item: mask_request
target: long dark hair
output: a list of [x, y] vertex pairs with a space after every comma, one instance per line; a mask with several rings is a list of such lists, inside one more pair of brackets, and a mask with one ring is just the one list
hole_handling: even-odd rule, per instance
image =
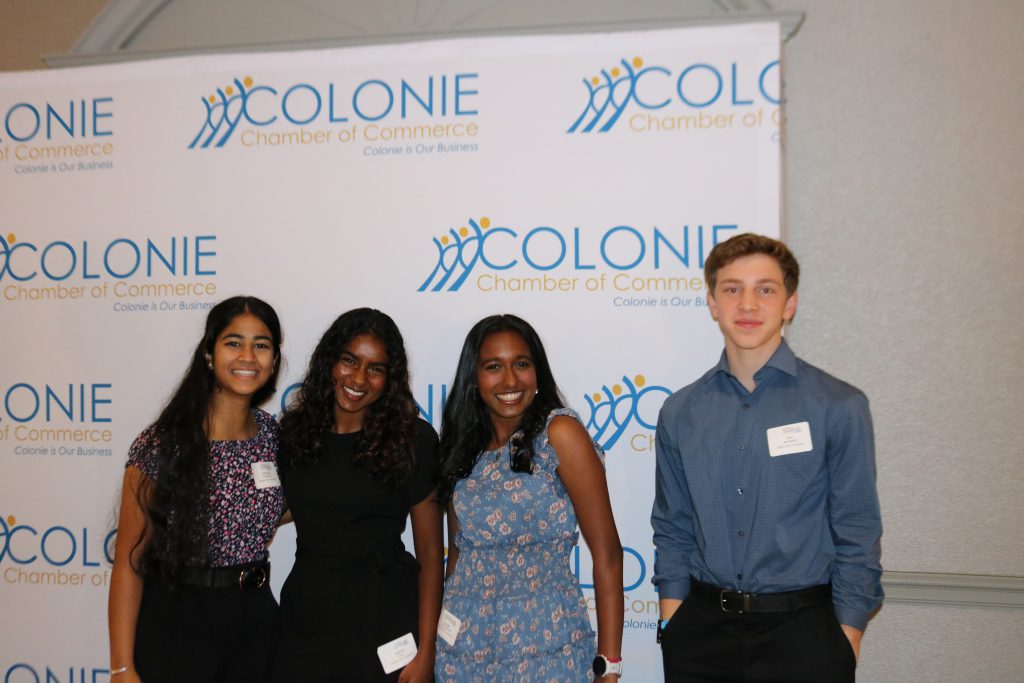
[[407, 354], [402, 336], [393, 320], [387, 315], [375, 309], [359, 308], [344, 313], [335, 320], [321, 338], [311, 356], [308, 369], [299, 389], [295, 393], [282, 419], [281, 449], [283, 462], [293, 467], [316, 462], [323, 442], [323, 435], [334, 427], [335, 384], [331, 370], [339, 360], [346, 345], [355, 337], [366, 334], [372, 335], [382, 342], [388, 357], [386, 384], [383, 395], [369, 407], [355, 445], [353, 461], [379, 480], [392, 482], [404, 480], [412, 471], [415, 463], [413, 443], [417, 409], [411, 393]]
[[207, 366], [217, 338], [238, 316], [248, 313], [258, 318], [270, 330], [275, 359], [269, 380], [252, 397], [251, 405], [259, 406], [275, 393], [281, 360], [282, 331], [277, 314], [269, 304], [252, 296], [236, 296], [223, 301], [209, 310], [203, 335], [196, 347], [185, 375], [152, 427], [153, 435], [157, 442], [156, 451], [159, 476], [155, 482], [145, 480], [139, 491], [140, 503], [146, 512], [146, 531], [150, 538], [143, 552], [141, 569], [146, 573], [159, 575], [169, 585], [177, 585], [183, 566], [207, 560], [207, 535], [209, 464], [208, 414], [216, 383], [213, 371]]
[[456, 483], [470, 474], [480, 455], [494, 435], [494, 430], [488, 409], [478, 393], [477, 366], [480, 349], [488, 336], [501, 332], [514, 332], [520, 335], [529, 347], [536, 375], [538, 392], [524, 415], [520, 428], [510, 438], [511, 469], [515, 472], [531, 473], [535, 454], [532, 440], [544, 429], [548, 415], [553, 409], [565, 407], [565, 402], [556, 384], [540, 337], [528, 322], [511, 314], [489, 316], [475, 324], [466, 337], [459, 359], [455, 377], [443, 412], [439, 450], [440, 468], [439, 499], [443, 504], [450, 499]]

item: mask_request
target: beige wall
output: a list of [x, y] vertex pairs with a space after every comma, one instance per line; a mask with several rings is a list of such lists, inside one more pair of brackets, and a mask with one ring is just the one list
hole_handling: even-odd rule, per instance
[[46, 67], [40, 57], [45, 55], [68, 53], [101, 9], [107, 4], [107, 0], [75, 0], [71, 2], [59, 0], [1, 0], [0, 5], [0, 70], [6, 71], [42, 69]]
[[[808, 360], [861, 387], [871, 399], [878, 447], [878, 481], [884, 522], [883, 565], [889, 571], [1024, 576], [1024, 546], [1020, 529], [1024, 516], [1024, 420], [1018, 395], [1024, 384], [1024, 279], [1024, 52], [1024, 1], [870, 0], [772, 0], [775, 9], [806, 11], [805, 24], [784, 49], [787, 104], [786, 190], [788, 239], [803, 265], [800, 310], [790, 335], [795, 349]], [[886, 604], [867, 630], [859, 679], [868, 682], [1020, 682], [1024, 665], [1024, 611], [891, 603]]]
[[836, 2], [829, 0], [777, 0], [774, 7], [806, 10], [805, 26], [785, 48], [788, 130], [787, 165], [788, 236], [804, 267], [799, 316], [791, 331], [794, 344], [809, 360], [862, 387], [872, 401], [879, 452], [879, 484], [885, 527], [883, 564], [887, 570], [1024, 576], [1024, 549], [1020, 529], [1024, 516], [1024, 421], [1016, 395], [1024, 384], [1024, 317], [1015, 310], [1024, 297], [1021, 262], [1024, 257], [1024, 55], [1024, 3], [1005, 0]]

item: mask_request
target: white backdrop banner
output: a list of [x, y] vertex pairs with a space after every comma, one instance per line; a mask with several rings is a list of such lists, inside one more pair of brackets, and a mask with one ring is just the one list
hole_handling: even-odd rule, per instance
[[[78, 683], [108, 681], [105, 606], [121, 473], [130, 442], [157, 414], [183, 372], [208, 307], [239, 292], [259, 296], [275, 305], [284, 323], [287, 370], [269, 410], [279, 412], [321, 333], [340, 312], [362, 305], [389, 312], [403, 331], [412, 356], [415, 395], [424, 416], [437, 427], [463, 337], [477, 319], [500, 311], [522, 315], [540, 330], [562, 390], [606, 451], [612, 501], [625, 550], [624, 655], [630, 681], [661, 681], [649, 514], [653, 493], [655, 423], [662, 400], [716, 362], [722, 341], [706, 310], [702, 265], [711, 246], [739, 232], [780, 233], [780, 31], [775, 23], [610, 34], [471, 39], [301, 52], [195, 57], [42, 72], [0, 74], [0, 535], [0, 682], [5, 683]], [[285, 528], [272, 548], [276, 587], [290, 568], [295, 534]], [[593, 608], [590, 553], [582, 545], [573, 563]]]

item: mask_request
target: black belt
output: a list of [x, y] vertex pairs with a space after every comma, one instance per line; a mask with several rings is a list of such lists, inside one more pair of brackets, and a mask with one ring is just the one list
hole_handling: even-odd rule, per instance
[[830, 583], [799, 590], [774, 593], [753, 593], [736, 590], [725, 589], [690, 578], [691, 587], [690, 595], [704, 603], [728, 613], [778, 613], [791, 612], [804, 608], [830, 602], [832, 593]]
[[181, 573], [180, 580], [182, 585], [201, 588], [215, 588], [258, 589], [262, 588], [268, 583], [270, 576], [270, 566], [268, 561], [247, 564], [227, 567], [184, 567]]

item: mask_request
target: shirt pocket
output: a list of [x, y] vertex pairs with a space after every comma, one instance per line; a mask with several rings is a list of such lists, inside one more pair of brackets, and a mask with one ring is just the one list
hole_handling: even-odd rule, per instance
[[824, 476], [823, 451], [817, 447], [809, 451], [772, 457], [768, 455], [767, 471], [769, 486], [772, 490], [782, 493], [788, 499], [797, 502], [809, 488], [813, 489], [817, 480]]

